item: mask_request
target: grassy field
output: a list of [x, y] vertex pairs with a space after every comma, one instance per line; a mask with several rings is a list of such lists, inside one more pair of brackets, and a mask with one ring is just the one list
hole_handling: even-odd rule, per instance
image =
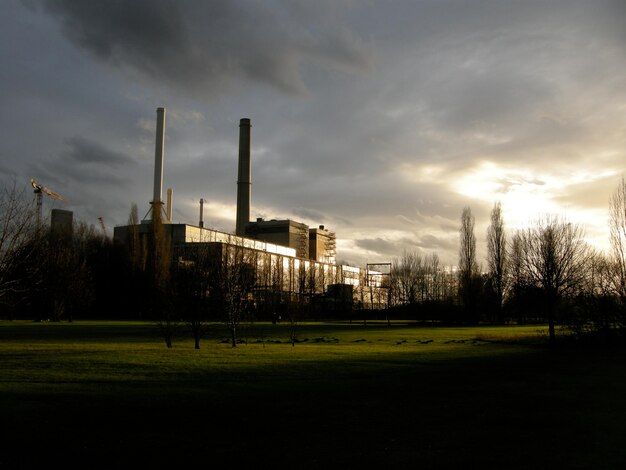
[[254, 324], [240, 328], [241, 345], [231, 349], [223, 326], [213, 325], [197, 351], [184, 329], [171, 350], [166, 348], [153, 324], [124, 322], [87, 322], [61, 323], [0, 322], [0, 410], [2, 422], [0, 468], [34, 468], [44, 465], [89, 468], [123, 468], [137, 464], [144, 468], [177, 468], [192, 465], [232, 464], [282, 468], [487, 468], [626, 468], [626, 356], [618, 350], [547, 349], [544, 327], [495, 327], [439, 328], [402, 324], [372, 324], [320, 323], [299, 325], [296, 346], [290, 344], [288, 325]]

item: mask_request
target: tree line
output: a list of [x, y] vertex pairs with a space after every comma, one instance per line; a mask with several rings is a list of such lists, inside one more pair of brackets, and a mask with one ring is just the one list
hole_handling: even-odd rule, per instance
[[601, 333], [605, 336], [623, 334], [626, 320], [626, 184], [623, 177], [609, 200], [610, 253], [605, 253], [594, 249], [585, 242], [583, 228], [557, 215], [539, 216], [529, 227], [508, 233], [504, 224], [501, 203], [495, 202], [486, 235], [486, 268], [482, 269], [477, 260], [474, 228], [475, 220], [469, 206], [462, 209], [459, 233], [459, 259], [455, 272], [441, 267], [436, 254], [424, 256], [417, 252], [406, 253], [394, 260], [391, 281], [395, 308], [418, 319], [469, 323], [488, 322], [493, 324], [543, 322], [548, 324], [550, 343], [555, 342], [557, 326], [565, 327], [578, 334], [589, 333]]
[[[152, 219], [146, 225], [139, 220], [136, 205], [132, 205], [128, 220], [128, 233], [123, 243], [116, 243], [91, 225], [79, 222], [69, 229], [49, 226], [38, 219], [26, 191], [18, 189], [14, 183], [3, 186], [0, 196], [0, 318], [12, 319], [19, 318], [37, 321], [72, 321], [76, 318], [87, 319], [131, 319], [152, 321], [157, 325], [167, 347], [172, 347], [175, 336], [186, 330], [191, 334], [197, 349], [206, 329], [219, 322], [228, 328], [230, 344], [235, 347], [239, 341], [237, 332], [241, 323], [260, 318], [281, 318], [292, 327], [290, 335], [293, 343], [296, 337], [295, 327], [305, 309], [300, 299], [286, 299], [281, 293], [284, 282], [278, 263], [262, 263], [254, 252], [238, 244], [201, 244], [173, 247], [164, 229], [161, 207], [152, 207]], [[318, 290], [318, 273], [305, 273], [302, 265], [296, 280], [300, 291]], [[259, 283], [263, 284], [262, 296], [252, 294]]]
[[[132, 206], [128, 221], [130, 230], [125, 243], [115, 243], [92, 226], [79, 222], [69, 231], [51, 229], [38, 221], [29, 197], [14, 184], [4, 185], [0, 197], [0, 315], [5, 318], [27, 318], [39, 321], [71, 321], [75, 318], [122, 319], [142, 319], [154, 321], [158, 325], [167, 346], [171, 347], [176, 332], [185, 324], [198, 347], [209, 322], [220, 321], [228, 327], [231, 344], [236, 347], [239, 322], [256, 319], [283, 318], [293, 326], [307, 315], [306, 295], [285, 296], [282, 263], [267, 263], [259, 272], [259, 260], [241, 245], [194, 246], [187, 254], [184, 247], [172, 247], [164, 233], [159, 208], [154, 208], [147, 236], [141, 236], [136, 205]], [[626, 185], [623, 178], [609, 200], [610, 253], [598, 252], [586, 244], [582, 227], [557, 216], [541, 216], [530, 227], [510, 233], [506, 230], [500, 203], [494, 203], [486, 236], [486, 262], [484, 270], [477, 262], [474, 220], [470, 207], [463, 208], [459, 227], [459, 260], [456, 270], [442, 265], [437, 254], [405, 252], [393, 261], [389, 278], [383, 282], [388, 294], [375, 304], [391, 306], [385, 316], [436, 322], [474, 323], [487, 322], [495, 324], [546, 322], [553, 342], [559, 325], [578, 333], [595, 332], [614, 334], [622, 332], [626, 319]], [[318, 276], [308, 276], [301, 266], [293, 289], [299, 294], [313, 293]], [[262, 284], [262, 294], [252, 292]], [[361, 305], [355, 292], [354, 306]]]

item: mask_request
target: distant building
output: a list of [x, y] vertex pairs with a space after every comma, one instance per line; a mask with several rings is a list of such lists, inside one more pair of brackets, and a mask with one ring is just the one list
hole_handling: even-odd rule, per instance
[[51, 224], [50, 228], [52, 233], [56, 234], [67, 235], [72, 234], [73, 230], [73, 213], [72, 211], [57, 209], [52, 209], [51, 214]]

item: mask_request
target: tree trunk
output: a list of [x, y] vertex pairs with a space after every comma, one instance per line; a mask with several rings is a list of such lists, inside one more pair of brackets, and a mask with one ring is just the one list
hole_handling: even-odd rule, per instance
[[555, 348], [556, 344], [555, 323], [554, 316], [554, 312], [555, 306], [553, 302], [550, 302], [548, 314], [549, 337], [549, 343], [551, 348]]
[[231, 326], [231, 342], [232, 348], [235, 348], [236, 346], [236, 328], [235, 326]]

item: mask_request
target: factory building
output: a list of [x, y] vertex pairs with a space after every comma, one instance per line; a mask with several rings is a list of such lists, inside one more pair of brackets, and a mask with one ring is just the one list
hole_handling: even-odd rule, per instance
[[303, 258], [309, 258], [309, 228], [306, 224], [293, 221], [288, 219], [284, 220], [272, 220], [266, 221], [260, 218], [255, 222], [250, 222], [245, 225], [245, 234], [247, 237], [289, 247], [295, 250], [296, 256]]
[[[124, 244], [131, 236], [146, 239], [151, 236], [152, 222], [158, 214], [162, 223], [164, 238], [170, 246], [174, 263], [192, 262], [200, 251], [208, 252], [217, 259], [227, 260], [232, 252], [244, 253], [245, 262], [254, 270], [255, 290], [259, 294], [270, 291], [295, 296], [304, 294], [310, 299], [316, 296], [344, 302], [347, 296], [360, 289], [360, 299], [374, 299], [373, 291], [378, 290], [376, 298], [386, 298], [387, 289], [383, 287], [383, 277], [356, 267], [336, 265], [336, 235], [321, 225], [316, 228], [310, 228], [306, 224], [288, 219], [250, 221], [251, 192], [250, 119], [245, 118], [240, 121], [236, 224], [235, 235], [205, 228], [202, 219], [202, 199], [200, 203], [200, 221], [198, 225], [180, 224], [171, 224], [172, 202], [170, 189], [165, 209], [161, 200], [163, 179], [163, 161], [165, 137], [165, 108], [158, 108], [155, 154], [155, 170], [153, 196], [149, 213], [150, 217], [136, 225], [119, 226], [114, 228], [114, 241]], [[371, 306], [376, 302], [369, 300]]]
[[324, 225], [319, 225], [319, 228], [309, 228], [309, 258], [321, 262], [335, 264], [336, 260], [336, 234], [325, 229]]

